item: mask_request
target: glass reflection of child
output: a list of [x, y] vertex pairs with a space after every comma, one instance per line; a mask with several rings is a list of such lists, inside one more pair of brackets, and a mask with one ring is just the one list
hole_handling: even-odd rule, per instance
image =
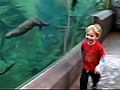
[[91, 25], [87, 27], [85, 31], [86, 31], [86, 37], [84, 41], [83, 40], [81, 48], [83, 59], [83, 68], [80, 80], [80, 90], [87, 90], [88, 77], [91, 76], [93, 82], [92, 89], [96, 89], [97, 87], [97, 83], [99, 82], [101, 75], [100, 76], [101, 72], [101, 65], [100, 67], [102, 60], [103, 62], [103, 59], [106, 53], [103, 47], [99, 42], [98, 40], [100, 37], [102, 33], [102, 29], [100, 25], [98, 24], [93, 24], [95, 25]]

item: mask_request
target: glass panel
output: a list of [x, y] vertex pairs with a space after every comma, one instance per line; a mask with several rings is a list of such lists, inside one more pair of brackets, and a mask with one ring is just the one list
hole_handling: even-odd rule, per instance
[[21, 0], [9, 0], [0, 0], [0, 33], [0, 89], [11, 88], [15, 88], [22, 84], [37, 74], [42, 72], [42, 70], [43, 70], [56, 61], [81, 41], [83, 40], [84, 36], [84, 31], [85, 27], [92, 23], [92, 19], [91, 14], [96, 11], [99, 10], [99, 7], [95, 0]]

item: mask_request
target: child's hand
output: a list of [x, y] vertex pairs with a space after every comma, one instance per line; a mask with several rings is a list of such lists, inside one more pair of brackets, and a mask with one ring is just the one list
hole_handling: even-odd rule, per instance
[[103, 66], [106, 60], [106, 57], [102, 57], [99, 63], [95, 68], [94, 73], [98, 74], [102, 74], [103, 70]]
[[96, 66], [94, 73], [99, 74], [101, 74], [100, 66]]

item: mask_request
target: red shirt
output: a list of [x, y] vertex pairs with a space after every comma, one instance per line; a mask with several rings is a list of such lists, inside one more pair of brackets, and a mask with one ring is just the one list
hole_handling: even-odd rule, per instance
[[85, 41], [87, 40], [83, 41], [81, 48], [83, 56], [83, 67], [84, 67], [86, 71], [94, 71], [95, 68], [99, 63], [100, 58], [104, 56], [105, 55], [105, 51], [102, 45], [97, 41], [94, 43], [96, 44], [90, 45]]

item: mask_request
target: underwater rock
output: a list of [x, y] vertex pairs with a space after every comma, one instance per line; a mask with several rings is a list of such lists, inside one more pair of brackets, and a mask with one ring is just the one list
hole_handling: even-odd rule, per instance
[[7, 67], [4, 71], [0, 72], [0, 75], [2, 75], [9, 71], [15, 64], [16, 63], [12, 63], [11, 65]]
[[11, 38], [19, 36], [27, 32], [33, 28], [35, 26], [39, 26], [40, 30], [42, 27], [43, 26], [48, 26], [48, 24], [42, 21], [35, 18], [31, 18], [27, 20], [20, 25], [12, 31], [9, 32], [5, 34], [5, 38]]
[[71, 9], [73, 12], [77, 3], [77, 0], [72, 0], [72, 5]]

